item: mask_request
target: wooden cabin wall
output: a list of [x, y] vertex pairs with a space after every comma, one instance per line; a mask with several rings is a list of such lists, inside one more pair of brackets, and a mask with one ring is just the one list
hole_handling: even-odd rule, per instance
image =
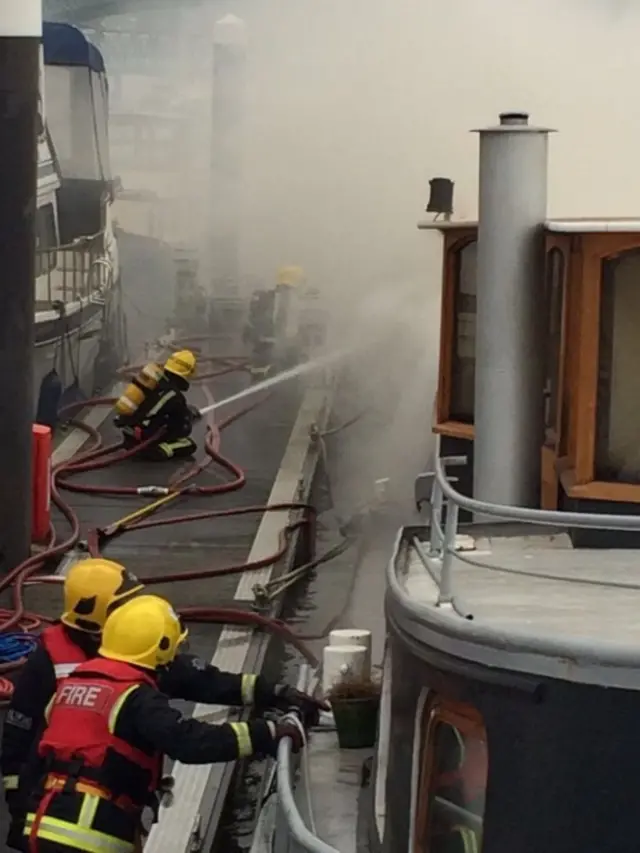
[[[565, 272], [558, 372], [555, 382], [557, 419], [553, 425], [545, 424], [545, 435], [541, 450], [541, 506], [546, 509], [570, 508], [578, 512], [587, 500], [600, 511], [615, 511], [626, 504], [625, 512], [640, 512], [640, 483], [598, 479], [596, 469], [600, 367], [600, 337], [603, 285], [603, 269], [608, 261], [640, 249], [640, 233], [566, 233], [546, 232], [547, 264], [552, 250], [561, 250], [564, 260]], [[457, 417], [452, 402], [454, 394], [457, 310], [457, 278], [460, 274], [461, 252], [477, 238], [477, 227], [462, 226], [446, 228], [444, 239], [439, 377], [433, 430], [442, 436], [442, 454], [463, 453], [468, 457], [467, 469], [456, 470], [462, 493], [472, 494], [472, 452], [474, 437], [473, 416]], [[546, 298], [549, 283], [546, 278], [540, 285], [541, 298]], [[623, 536], [627, 545], [632, 541]]]

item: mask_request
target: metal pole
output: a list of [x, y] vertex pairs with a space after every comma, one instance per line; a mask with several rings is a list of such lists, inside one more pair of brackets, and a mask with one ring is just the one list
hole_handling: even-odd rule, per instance
[[543, 357], [542, 325], [544, 298], [544, 224], [547, 206], [547, 175], [548, 129], [531, 127], [525, 113], [501, 114], [499, 126], [480, 130], [479, 215], [477, 274], [474, 476], [474, 497], [481, 501], [518, 506], [539, 506], [540, 460], [543, 432]]
[[442, 518], [443, 496], [442, 490], [434, 476], [432, 491], [432, 499], [431, 504], [432, 508], [430, 526], [430, 546], [429, 550], [430, 556], [436, 556], [442, 549], [442, 542], [440, 534]]
[[0, 289], [0, 483], [0, 570], [7, 571], [29, 556], [31, 536], [31, 460], [32, 450], [35, 248], [35, 214], [36, 206], [38, 105], [42, 27], [41, 0], [3, 0], [0, 4], [0, 191], [0, 267], [2, 278]]
[[455, 542], [458, 524], [458, 505], [452, 501], [448, 501], [446, 507], [446, 515], [440, 583], [437, 605], [439, 606], [451, 604], [453, 597], [453, 590], [452, 567], [455, 551]]
[[242, 160], [242, 143], [241, 134], [243, 123], [245, 77], [246, 73], [246, 28], [243, 20], [230, 14], [216, 22], [214, 29], [214, 49], [211, 158], [210, 216], [207, 244], [210, 248], [212, 268], [212, 288], [214, 297], [236, 296], [238, 282], [239, 227]]

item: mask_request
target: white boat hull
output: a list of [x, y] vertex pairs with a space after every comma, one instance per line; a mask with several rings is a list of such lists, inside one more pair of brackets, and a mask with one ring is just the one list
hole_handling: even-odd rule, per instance
[[[37, 410], [38, 400], [43, 379], [54, 369], [59, 375], [63, 388], [68, 388], [77, 380], [80, 389], [88, 398], [94, 393], [95, 375], [95, 363], [98, 356], [104, 319], [103, 307], [91, 306], [85, 320], [78, 318], [78, 325], [70, 330], [68, 334], [56, 337], [50, 337], [41, 343], [36, 344], [34, 356], [34, 414]], [[36, 335], [39, 330], [36, 324]], [[59, 321], [60, 327], [64, 321]]]

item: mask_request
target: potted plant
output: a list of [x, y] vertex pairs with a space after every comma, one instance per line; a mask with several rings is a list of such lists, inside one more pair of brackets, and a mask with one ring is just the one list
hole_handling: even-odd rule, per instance
[[373, 680], [347, 678], [330, 689], [327, 697], [330, 702], [335, 722], [340, 749], [372, 748], [375, 744], [381, 693], [381, 684]]

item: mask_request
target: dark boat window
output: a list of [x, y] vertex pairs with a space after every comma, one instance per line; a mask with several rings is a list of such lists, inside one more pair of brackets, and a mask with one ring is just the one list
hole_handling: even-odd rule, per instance
[[488, 770], [487, 738], [483, 722], [478, 712], [472, 707], [438, 699], [427, 706], [423, 740], [414, 853], [481, 853], [483, 821]]
[[56, 250], [57, 244], [54, 209], [52, 204], [47, 204], [37, 209], [35, 220], [36, 246], [36, 276], [44, 275], [54, 269], [56, 265], [57, 254]]
[[455, 253], [454, 291], [454, 316], [451, 395], [449, 418], [455, 421], [472, 424], [474, 413], [475, 385], [476, 291], [476, 254], [477, 244], [474, 240]]
[[595, 459], [596, 479], [634, 484], [640, 484], [640, 407], [639, 403], [640, 345], [640, 251], [634, 250], [615, 259], [605, 260], [602, 266], [602, 292], [601, 299]]
[[544, 393], [545, 399], [545, 430], [557, 433], [558, 427], [558, 400], [560, 361], [560, 355], [562, 343], [562, 328], [565, 264], [564, 253], [558, 248], [553, 248], [547, 253], [546, 266], [545, 299], [546, 315], [545, 329], [546, 345], [546, 361]]

